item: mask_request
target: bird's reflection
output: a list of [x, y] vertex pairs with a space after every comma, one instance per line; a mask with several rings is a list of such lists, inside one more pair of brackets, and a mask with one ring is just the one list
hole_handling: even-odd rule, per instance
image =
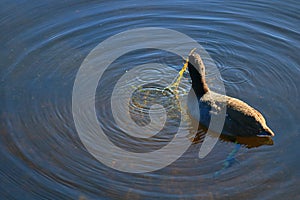
[[[239, 144], [246, 148], [250, 148], [259, 147], [265, 145], [273, 145], [274, 143], [272, 139], [272, 137], [266, 137], [252, 136], [248, 137], [236, 136], [230, 136], [222, 134], [219, 137], [220, 140], [224, 142], [230, 142]], [[197, 132], [191, 140], [193, 144], [195, 144], [202, 143], [204, 139], [208, 129], [204, 126], [198, 123], [198, 130]], [[196, 125], [197, 122], [193, 122], [193, 125]]]
[[[241, 147], [248, 148], [252, 148], [259, 147], [265, 145], [273, 145], [274, 143], [271, 137], [264, 137], [254, 136], [248, 137], [234, 136], [230, 136], [222, 134], [220, 135], [212, 132], [211, 136], [215, 135], [219, 135], [219, 140], [223, 142], [229, 142], [234, 144], [234, 146], [232, 150], [223, 161], [223, 164], [220, 170], [216, 171], [213, 176], [214, 178], [218, 178], [221, 174], [234, 164], [238, 162], [235, 157]], [[197, 121], [192, 119], [191, 117], [192, 126], [198, 126], [197, 132], [193, 134], [191, 132], [190, 139], [193, 145], [194, 144], [202, 143], [207, 133], [208, 129]]]

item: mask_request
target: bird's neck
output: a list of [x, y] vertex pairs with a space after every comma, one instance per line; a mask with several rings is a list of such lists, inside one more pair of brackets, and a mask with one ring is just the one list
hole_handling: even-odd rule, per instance
[[198, 99], [200, 99], [205, 93], [209, 92], [209, 90], [208, 86], [206, 82], [205, 75], [205, 69], [200, 67], [201, 66], [197, 67], [199, 70], [199, 71], [193, 66], [189, 66], [189, 70], [192, 81], [192, 87]]
[[197, 81], [193, 81], [192, 83], [192, 87], [198, 100], [206, 93], [209, 92], [209, 89], [205, 81], [205, 76], [204, 78], [200, 77], [202, 78], [197, 78]]

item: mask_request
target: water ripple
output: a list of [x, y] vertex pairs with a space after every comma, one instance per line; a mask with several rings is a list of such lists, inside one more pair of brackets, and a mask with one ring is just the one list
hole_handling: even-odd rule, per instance
[[[299, 114], [299, 58], [295, 52], [299, 52], [299, 30], [298, 25], [299, 7], [292, 1], [267, 3], [262, 1], [241, 2], [191, 1], [169, 3], [149, 1], [142, 4], [137, 1], [116, 4], [91, 2], [87, 4], [79, 1], [69, 1], [55, 2], [43, 1], [32, 3], [10, 1], [0, 8], [1, 18], [0, 40], [3, 45], [0, 51], [2, 61], [0, 70], [1, 102], [0, 108], [1, 128], [1, 165], [0, 175], [2, 183], [1, 197], [8, 199], [76, 199], [80, 197], [88, 199], [155, 199], [159, 198], [174, 199], [238, 199], [242, 198], [255, 199], [259, 194], [262, 199], [279, 198], [291, 198], [296, 196], [293, 186], [300, 179], [295, 175], [298, 162], [296, 158]], [[251, 149], [241, 149], [237, 156], [241, 164], [232, 166], [218, 179], [212, 179], [213, 174], [222, 168], [222, 163], [233, 147], [232, 143], [219, 142], [210, 154], [201, 160], [197, 157], [201, 143], [192, 145], [181, 158], [167, 167], [158, 171], [145, 174], [128, 174], [112, 170], [98, 162], [89, 154], [80, 141], [74, 125], [71, 108], [72, 88], [76, 73], [86, 55], [98, 44], [112, 35], [134, 28], [151, 26], [169, 28], [182, 32], [198, 41], [210, 54], [223, 77], [215, 77], [216, 71], [211, 70], [209, 61], [204, 59], [207, 70], [207, 80], [213, 89], [215, 79], [223, 80], [229, 95], [240, 98], [261, 111], [276, 134], [274, 146]], [[96, 108], [100, 124], [113, 142], [123, 141], [118, 146], [134, 151], [159, 148], [168, 143], [177, 126], [170, 126], [166, 135], [160, 135], [148, 141], [134, 138], [122, 133], [111, 118], [110, 101], [111, 92], [118, 79], [131, 68], [146, 63], [156, 63], [180, 70], [184, 61], [176, 55], [152, 49], [145, 49], [122, 56], [113, 62], [99, 83], [96, 95]], [[138, 79], [142, 81], [156, 80], [164, 80], [165, 67], [158, 70], [142, 71]], [[179, 89], [181, 95], [185, 95], [190, 89], [187, 73]], [[133, 108], [146, 114], [145, 109], [137, 109], [136, 104]], [[94, 98], [86, 95], [85, 99]]]
[[241, 68], [235, 67], [237, 68], [229, 67], [231, 68], [227, 68], [222, 71], [222, 75], [221, 80], [228, 84], [240, 84], [246, 82], [250, 79], [251, 79], [251, 75], [250, 70], [246, 69], [239, 67]]

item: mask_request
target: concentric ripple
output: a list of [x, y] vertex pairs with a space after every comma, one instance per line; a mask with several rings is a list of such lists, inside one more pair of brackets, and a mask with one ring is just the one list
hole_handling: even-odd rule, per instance
[[227, 68], [222, 71], [222, 75], [221, 80], [228, 84], [240, 84], [246, 82], [250, 79], [251, 79], [250, 72], [251, 71], [243, 68], [239, 68], [237, 67], [235, 68]]
[[136, 121], [137, 124], [142, 125], [148, 124], [150, 121], [149, 115], [149, 111], [153, 105], [158, 104], [163, 106], [163, 108], [157, 108], [152, 111], [157, 112], [164, 112], [164, 110], [169, 110], [174, 111], [170, 115], [174, 118], [180, 118], [180, 108], [175, 95], [168, 90], [166, 90], [162, 87], [148, 86], [147, 85], [140, 88], [138, 88], [133, 94], [129, 104], [130, 109], [132, 118]]
[[[299, 42], [299, 5], [292, 1], [280, 1], [272, 2], [262, 1], [240, 2], [226, 1], [221, 3], [209, 1], [189, 2], [175, 1], [171, 3], [162, 1], [132, 2], [91, 2], [67, 1], [51, 2], [46, 0], [37, 2], [5, 1], [0, 9], [1, 17], [0, 52], [1, 58], [0, 77], [1, 97], [0, 110], [0, 156], [1, 160], [0, 177], [0, 199], [190, 199], [294, 199], [299, 196], [298, 188], [299, 176], [299, 161], [298, 157], [300, 93]], [[275, 133], [274, 145], [248, 149], [243, 147], [236, 156], [240, 163], [229, 168], [217, 179], [213, 179], [213, 174], [222, 168], [223, 161], [235, 146], [231, 143], [219, 142], [210, 154], [204, 159], [198, 159], [199, 144], [193, 144], [181, 158], [169, 166], [156, 172], [141, 174], [122, 173], [107, 167], [93, 158], [84, 147], [77, 134], [72, 117], [72, 89], [77, 71], [86, 55], [99, 43], [120, 32], [140, 27], [163, 27], [182, 32], [199, 42], [209, 53], [219, 68], [227, 90], [227, 94], [242, 99], [263, 113], [269, 125]], [[183, 63], [183, 59], [166, 52], [150, 49], [143, 50], [125, 55], [112, 64], [99, 82], [95, 99], [98, 118], [111, 141], [133, 152], [145, 152], [157, 149], [167, 144], [176, 132], [176, 119], [159, 134], [149, 140], [133, 138], [123, 133], [112, 119], [110, 99], [113, 88], [122, 75], [135, 66], [147, 63], [156, 63], [169, 66], [179, 71]], [[147, 87], [136, 91], [135, 98], [131, 99], [132, 115], [142, 125], [147, 123], [147, 109], [158, 99], [165, 102], [165, 107], [171, 111], [170, 116], [177, 117], [176, 104], [172, 101], [173, 93], [158, 93], [157, 87]], [[165, 76], [165, 67], [157, 71], [149, 70], [156, 76], [144, 76], [138, 77], [140, 81], [163, 80]], [[210, 70], [210, 62], [204, 61], [207, 67], [207, 80], [211, 88], [217, 90], [213, 79], [215, 72]], [[186, 81], [179, 88], [180, 94], [185, 95], [189, 91], [190, 83]], [[141, 100], [146, 91], [150, 91], [145, 105]], [[200, 139], [205, 131], [199, 129]]]

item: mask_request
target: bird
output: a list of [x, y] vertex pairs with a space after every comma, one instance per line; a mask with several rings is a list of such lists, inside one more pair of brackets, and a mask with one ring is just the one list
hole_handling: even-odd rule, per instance
[[[245, 137], [250, 137], [254, 136], [263, 137], [270, 137], [274, 136], [274, 132], [269, 128], [264, 117], [260, 112], [243, 101], [239, 99], [218, 93], [210, 90], [206, 82], [205, 73], [205, 66], [199, 54], [193, 51], [188, 58], [188, 66], [187, 66], [192, 83], [191, 89], [188, 94], [188, 108], [190, 115], [196, 119], [198, 119], [200, 124], [207, 128], [209, 127], [211, 116], [220, 114], [222, 111], [226, 111], [224, 124], [221, 135]], [[200, 119], [196, 117], [198, 113], [194, 112], [200, 112]]]

